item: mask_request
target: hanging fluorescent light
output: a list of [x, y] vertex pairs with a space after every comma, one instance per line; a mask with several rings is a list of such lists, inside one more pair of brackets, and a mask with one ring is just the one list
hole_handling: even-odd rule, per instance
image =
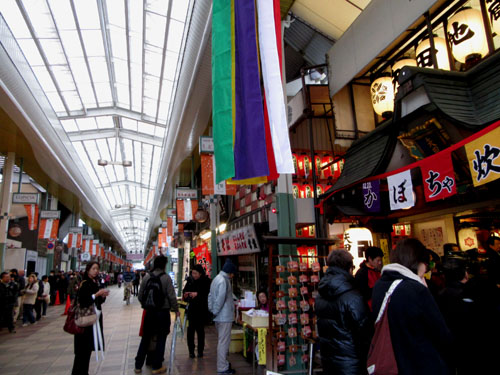
[[102, 159], [100, 159], [96, 162], [99, 166], [116, 165], [126, 167], [131, 167], [132, 165], [132, 161], [125, 160], [123, 161], [110, 161]]

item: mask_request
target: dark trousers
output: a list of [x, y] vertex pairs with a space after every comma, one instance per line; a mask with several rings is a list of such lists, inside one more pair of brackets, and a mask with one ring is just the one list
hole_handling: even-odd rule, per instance
[[13, 307], [15, 307], [11, 304], [7, 304], [7, 305], [0, 307], [2, 316], [0, 318], [0, 322], [2, 323], [0, 326], [4, 326], [3, 325], [9, 329], [10, 332], [14, 329], [13, 316]]
[[133, 284], [133, 293], [136, 297], [138, 295], [139, 285], [140, 284]]
[[50, 295], [50, 305], [54, 305], [56, 297], [57, 290], [51, 288]]
[[92, 352], [93, 351], [84, 350], [86, 351], [79, 351], [75, 354], [73, 367], [71, 375], [88, 375], [89, 371], [89, 367], [90, 359]]
[[23, 324], [27, 323], [29, 321], [31, 324], [35, 323], [35, 318], [33, 312], [33, 305], [31, 304], [23, 304]]
[[36, 314], [36, 321], [40, 320], [41, 319], [42, 311], [42, 300], [37, 299], [34, 306], [34, 310]]
[[44, 300], [42, 300], [42, 315], [45, 316], [46, 316], [47, 308], [47, 302], [44, 298]]
[[157, 338], [156, 345], [152, 361], [152, 366], [153, 370], [161, 368], [165, 351], [166, 341], [168, 334], [170, 331], [170, 310], [161, 310], [159, 311], [147, 311], [144, 319], [143, 334], [135, 360], [135, 368], [140, 369], [143, 367], [151, 340], [156, 333]]
[[189, 324], [187, 330], [187, 340], [189, 352], [190, 354], [194, 354], [195, 350], [195, 342], [194, 337], [196, 332], [198, 340], [198, 355], [203, 355], [205, 340], [204, 323], [202, 317], [196, 318], [198, 319], [193, 318], [189, 318]]

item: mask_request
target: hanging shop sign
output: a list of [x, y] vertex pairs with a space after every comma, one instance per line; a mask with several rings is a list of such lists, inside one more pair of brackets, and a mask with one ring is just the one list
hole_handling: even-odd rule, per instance
[[40, 218], [43, 219], [59, 219], [61, 211], [51, 210], [43, 210], [41, 211], [40, 212]]
[[408, 170], [388, 177], [387, 178], [389, 189], [389, 197], [391, 210], [395, 210], [409, 208], [413, 207], [415, 202], [414, 201], [413, 187], [411, 177], [411, 172], [412, 171]]
[[89, 252], [85, 252], [80, 255], [80, 258], [82, 262], [86, 262], [90, 261], [91, 257]]
[[225, 180], [221, 181], [220, 183], [216, 183], [215, 177], [216, 175], [216, 167], [214, 158], [214, 154], [208, 154], [204, 153], [206, 154], [201, 154], [201, 161], [202, 183], [202, 194], [205, 195], [236, 195], [237, 189], [237, 185], [227, 184]]
[[177, 223], [189, 222], [193, 220], [197, 210], [198, 210], [198, 201], [190, 199], [177, 199], [176, 201]]
[[465, 145], [468, 160], [474, 186], [479, 186], [500, 178], [500, 127], [497, 128], [488, 133]]
[[37, 204], [25, 204], [24, 206], [27, 214], [28, 220], [28, 226], [29, 230], [36, 230], [38, 227], [39, 207]]
[[192, 249], [195, 255], [196, 261], [197, 264], [201, 264], [205, 271], [207, 275], [211, 275], [212, 265], [212, 259], [211, 252], [209, 249], [207, 244], [203, 244], [199, 246]]
[[214, 153], [214, 144], [213, 139], [212, 137], [200, 136], [199, 141], [199, 152], [200, 154], [207, 153]]
[[366, 182], [362, 184], [363, 196], [363, 203], [366, 211], [371, 212], [380, 212], [380, 180], [375, 180], [373, 181]]
[[144, 258], [142, 253], [138, 254], [127, 253], [127, 260], [134, 261], [140, 261]]
[[[41, 217], [38, 233], [38, 238], [41, 239], [53, 238], [57, 238], [58, 231], [59, 227], [59, 218], [60, 211], [42, 211], [41, 213], [42, 219]], [[43, 212], [53, 213], [57, 213], [57, 218], [43, 218]]]
[[254, 253], [260, 252], [260, 249], [254, 226], [250, 225], [217, 236], [217, 253], [219, 256], [238, 255]]
[[425, 196], [426, 201], [430, 202], [435, 200], [444, 199], [456, 194], [456, 185], [453, 167], [451, 157], [451, 153], [445, 153], [437, 160], [428, 160], [424, 159], [420, 167], [422, 176]]
[[40, 194], [36, 193], [13, 193], [12, 196], [12, 203], [15, 204], [33, 204], [38, 205], [39, 201]]
[[[74, 232], [70, 231], [69, 235], [68, 236], [68, 243], [67, 243], [69, 248], [80, 248], [82, 244], [82, 233]], [[82, 229], [84, 228], [79, 228]]]
[[177, 188], [176, 191], [176, 199], [197, 199], [198, 197], [197, 193], [197, 189], [191, 189]]

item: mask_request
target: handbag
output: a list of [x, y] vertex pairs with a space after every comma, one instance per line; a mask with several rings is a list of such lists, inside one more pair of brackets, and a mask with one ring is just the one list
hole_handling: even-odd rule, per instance
[[[82, 328], [91, 326], [95, 324], [97, 320], [97, 316], [93, 302], [89, 307], [81, 307], [80, 302], [75, 302], [75, 323], [78, 327], [82, 327]], [[79, 287], [86, 281], [87, 280], [83, 280]], [[78, 295], [75, 301], [78, 301]]]
[[75, 320], [75, 306], [73, 305], [68, 309], [67, 316], [63, 329], [66, 332], [72, 334], [82, 334], [84, 331], [84, 329], [76, 325]]
[[75, 309], [75, 324], [79, 327], [87, 327], [91, 326], [95, 324], [97, 320], [97, 316], [95, 310], [94, 304], [88, 307], [82, 307], [78, 304], [76, 308]]
[[391, 295], [403, 279], [398, 279], [393, 282], [386, 293], [376, 321], [375, 322], [375, 332], [370, 345], [367, 362], [367, 370], [369, 375], [398, 375], [398, 369], [395, 357], [390, 332], [387, 309]]

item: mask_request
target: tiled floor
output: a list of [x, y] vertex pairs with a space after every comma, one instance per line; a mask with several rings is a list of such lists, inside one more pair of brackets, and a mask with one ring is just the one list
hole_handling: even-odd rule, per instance
[[[0, 374], [5, 375], [33, 374], [70, 375], [74, 357], [73, 352], [73, 336], [64, 332], [62, 328], [66, 317], [61, 315], [64, 310], [64, 306], [54, 306], [49, 308], [47, 317], [34, 325], [26, 327], [21, 327], [21, 320], [17, 324], [17, 333], [11, 334], [4, 328], [0, 333]], [[122, 298], [123, 289], [111, 286], [111, 293], [103, 307], [104, 321], [104, 332], [106, 347], [105, 358], [97, 363], [94, 354], [91, 359], [90, 366], [90, 374], [108, 375], [133, 374], [134, 360], [140, 341], [138, 334], [142, 312], [139, 302], [134, 298], [129, 306], [124, 305]], [[217, 341], [214, 326], [208, 326], [206, 330], [206, 345], [204, 358], [189, 359], [186, 340], [178, 337], [176, 346], [174, 367], [171, 373], [176, 375], [183, 374], [216, 374], [216, 347]], [[252, 366], [243, 358], [241, 354], [230, 354], [229, 360], [239, 375], [252, 375]], [[167, 366], [170, 353], [172, 334], [168, 335], [165, 357]], [[151, 374], [151, 368], [144, 366], [142, 374]]]

